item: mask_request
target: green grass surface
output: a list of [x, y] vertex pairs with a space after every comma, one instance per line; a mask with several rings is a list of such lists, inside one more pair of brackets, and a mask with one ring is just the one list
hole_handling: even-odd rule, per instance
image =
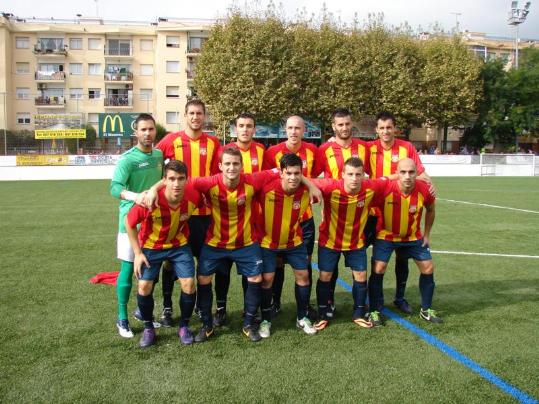
[[[0, 220], [3, 289], [0, 298], [3, 327], [0, 348], [0, 402], [374, 402], [468, 402], [515, 402], [510, 396], [394, 322], [388, 320], [385, 327], [369, 330], [359, 329], [351, 322], [352, 296], [340, 287], [337, 294], [338, 316], [328, 329], [311, 338], [294, 329], [295, 306], [291, 271], [287, 271], [283, 314], [273, 322], [273, 337], [254, 345], [240, 335], [241, 289], [238, 277], [233, 277], [229, 307], [231, 323], [219, 330], [216, 338], [205, 344], [181, 348], [174, 329], [160, 329], [158, 345], [144, 351], [137, 348], [141, 326], [132, 320], [136, 337], [130, 340], [119, 338], [115, 326], [115, 288], [89, 284], [89, 278], [99, 272], [117, 270], [115, 251], [117, 201], [108, 195], [108, 181], [38, 182], [1, 182], [0, 191], [3, 199]], [[534, 397], [539, 397], [539, 351], [536, 344], [539, 333], [539, 259], [434, 254], [436, 269], [435, 305], [446, 321], [441, 327], [426, 323], [415, 314], [406, 318], [517, 388]], [[539, 255], [539, 214], [511, 211], [439, 201], [432, 239], [432, 250]], [[443, 198], [539, 210], [539, 178], [438, 178], [438, 197]], [[419, 307], [418, 272], [412, 265], [407, 296], [415, 309]], [[395, 277], [388, 271], [385, 284], [386, 302], [391, 303]], [[340, 275], [350, 284], [352, 276], [343, 269]], [[156, 292], [156, 311], [160, 309], [160, 292]], [[135, 307], [134, 293], [130, 303], [130, 313]], [[198, 320], [192, 320], [193, 329], [199, 326]]]

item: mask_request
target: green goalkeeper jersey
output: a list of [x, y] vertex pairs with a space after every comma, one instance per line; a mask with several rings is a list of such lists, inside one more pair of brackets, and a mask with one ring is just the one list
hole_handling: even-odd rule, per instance
[[[151, 153], [142, 152], [138, 147], [134, 147], [122, 154], [116, 166], [110, 186], [110, 192], [113, 197], [120, 199], [121, 191], [126, 190], [138, 193], [147, 190], [161, 179], [162, 175], [163, 161], [163, 153], [158, 149], [152, 149]], [[125, 217], [135, 202], [121, 199], [119, 209], [119, 232], [125, 233]]]

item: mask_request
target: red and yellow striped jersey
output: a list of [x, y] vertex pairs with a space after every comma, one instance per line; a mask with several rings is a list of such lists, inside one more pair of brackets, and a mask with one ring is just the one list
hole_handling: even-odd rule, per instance
[[348, 147], [341, 146], [335, 142], [327, 142], [321, 145], [318, 150], [318, 163], [323, 170], [325, 178], [332, 178], [338, 180], [342, 178], [342, 172], [344, 164], [349, 158], [354, 157], [360, 158], [364, 164], [364, 170], [368, 175], [369, 171], [369, 163], [367, 143], [357, 138], [352, 138], [352, 144]]
[[174, 209], [170, 207], [165, 197], [165, 188], [158, 190], [158, 206], [151, 211], [144, 207], [138, 205], [134, 205], [127, 215], [127, 221], [130, 227], [134, 227], [141, 222], [141, 227], [138, 235], [140, 247], [155, 250], [161, 250], [180, 247], [187, 244], [189, 235], [189, 228], [186, 224], [188, 219], [199, 205], [202, 203], [202, 196], [192, 188], [188, 183], [185, 188], [183, 199], [178, 207]]
[[279, 177], [278, 171], [265, 171], [253, 174], [240, 174], [239, 185], [234, 189], [228, 189], [224, 183], [222, 173], [211, 177], [191, 179], [195, 189], [204, 194], [211, 207], [212, 220], [208, 229], [205, 242], [212, 247], [230, 249], [235, 249], [251, 245], [257, 239], [254, 227], [256, 212], [253, 208], [255, 193], [261, 189], [265, 183]]
[[421, 227], [421, 219], [424, 206], [429, 206], [435, 203], [435, 198], [429, 193], [429, 185], [422, 181], [417, 180], [414, 188], [409, 196], [403, 195], [399, 188], [397, 181], [389, 181], [383, 195], [382, 216], [382, 223], [376, 237], [379, 239], [398, 242], [403, 242], [419, 240], [422, 238]]
[[418, 154], [412, 143], [396, 138], [395, 137], [393, 146], [389, 149], [384, 149], [379, 139], [368, 143], [368, 147], [370, 158], [370, 178], [375, 179], [396, 173], [397, 165], [398, 161], [404, 158], [410, 158], [415, 162], [417, 169], [417, 174], [420, 175], [425, 171]]
[[345, 191], [343, 180], [326, 179], [312, 180], [322, 193], [324, 201], [322, 221], [319, 228], [319, 245], [339, 251], [347, 251], [359, 249], [364, 246], [364, 237], [363, 232], [369, 213], [370, 207], [380, 203], [387, 183], [387, 180], [363, 180], [360, 191], [356, 194], [350, 194]]
[[[188, 169], [188, 178], [206, 177], [219, 172], [218, 165], [218, 161], [219, 141], [213, 136], [204, 133], [196, 140], [192, 139], [183, 131], [179, 132], [169, 133], [157, 143], [156, 147], [162, 151], [164, 159], [173, 159], [181, 161], [185, 163]], [[193, 214], [197, 215], [210, 215], [209, 209], [203, 206]]]
[[227, 144], [220, 149], [219, 157], [222, 153], [222, 150], [233, 147], [239, 149], [242, 155], [242, 159], [243, 167], [242, 172], [248, 174], [260, 172], [262, 169], [264, 158], [265, 149], [263, 145], [257, 142], [252, 141], [250, 145], [249, 149], [245, 150], [240, 147], [235, 142]]
[[[303, 163], [302, 171], [303, 175], [309, 178], [316, 178], [321, 173], [321, 169], [316, 160], [318, 151], [315, 145], [302, 140], [300, 148], [295, 154], [301, 158]], [[286, 145], [286, 142], [282, 142], [267, 149], [264, 160], [264, 165], [265, 169], [276, 168], [280, 169], [280, 160], [284, 154], [293, 153]], [[308, 220], [313, 216], [311, 207], [309, 207], [302, 218], [302, 221]]]
[[262, 212], [261, 246], [266, 248], [275, 249], [284, 249], [296, 247], [302, 243], [302, 233], [299, 224], [301, 218], [309, 206], [309, 192], [305, 186], [301, 185], [295, 193], [291, 194], [286, 194], [283, 189], [281, 179], [277, 179], [264, 186], [259, 195], [259, 199]]

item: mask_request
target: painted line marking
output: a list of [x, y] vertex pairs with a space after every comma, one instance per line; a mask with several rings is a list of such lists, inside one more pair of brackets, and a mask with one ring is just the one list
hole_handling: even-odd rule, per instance
[[[538, 404], [539, 402], [534, 398], [490, 372], [472, 360], [427, 332], [420, 328], [385, 307], [382, 312], [385, 316], [393, 320], [408, 330], [415, 334], [428, 343], [444, 353], [454, 360], [462, 364], [506, 393], [523, 403], [530, 404]], [[340, 278], [338, 278], [337, 283], [348, 292], [352, 292], [352, 287]], [[318, 270], [318, 264], [312, 263], [312, 268]]]
[[520, 258], [524, 258], [539, 259], [539, 256], [533, 255], [511, 254], [486, 253], [471, 252], [451, 251], [435, 250], [431, 250], [432, 253], [443, 254], [461, 255], [476, 256], [486, 256], [501, 257]]
[[539, 214], [539, 211], [515, 208], [488, 204], [471, 202], [465, 201], [461, 201], [449, 199], [441, 198], [437, 198], [437, 200], [463, 204], [474, 205], [493, 208], [509, 210], [523, 212], [537, 214]]

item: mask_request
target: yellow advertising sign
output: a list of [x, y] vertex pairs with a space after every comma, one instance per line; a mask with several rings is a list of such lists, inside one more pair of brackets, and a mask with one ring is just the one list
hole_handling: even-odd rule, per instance
[[16, 166], [59, 166], [68, 165], [69, 160], [69, 156], [65, 155], [16, 155]]
[[35, 139], [64, 139], [75, 138], [86, 139], [86, 129], [59, 129], [57, 130], [35, 130]]

